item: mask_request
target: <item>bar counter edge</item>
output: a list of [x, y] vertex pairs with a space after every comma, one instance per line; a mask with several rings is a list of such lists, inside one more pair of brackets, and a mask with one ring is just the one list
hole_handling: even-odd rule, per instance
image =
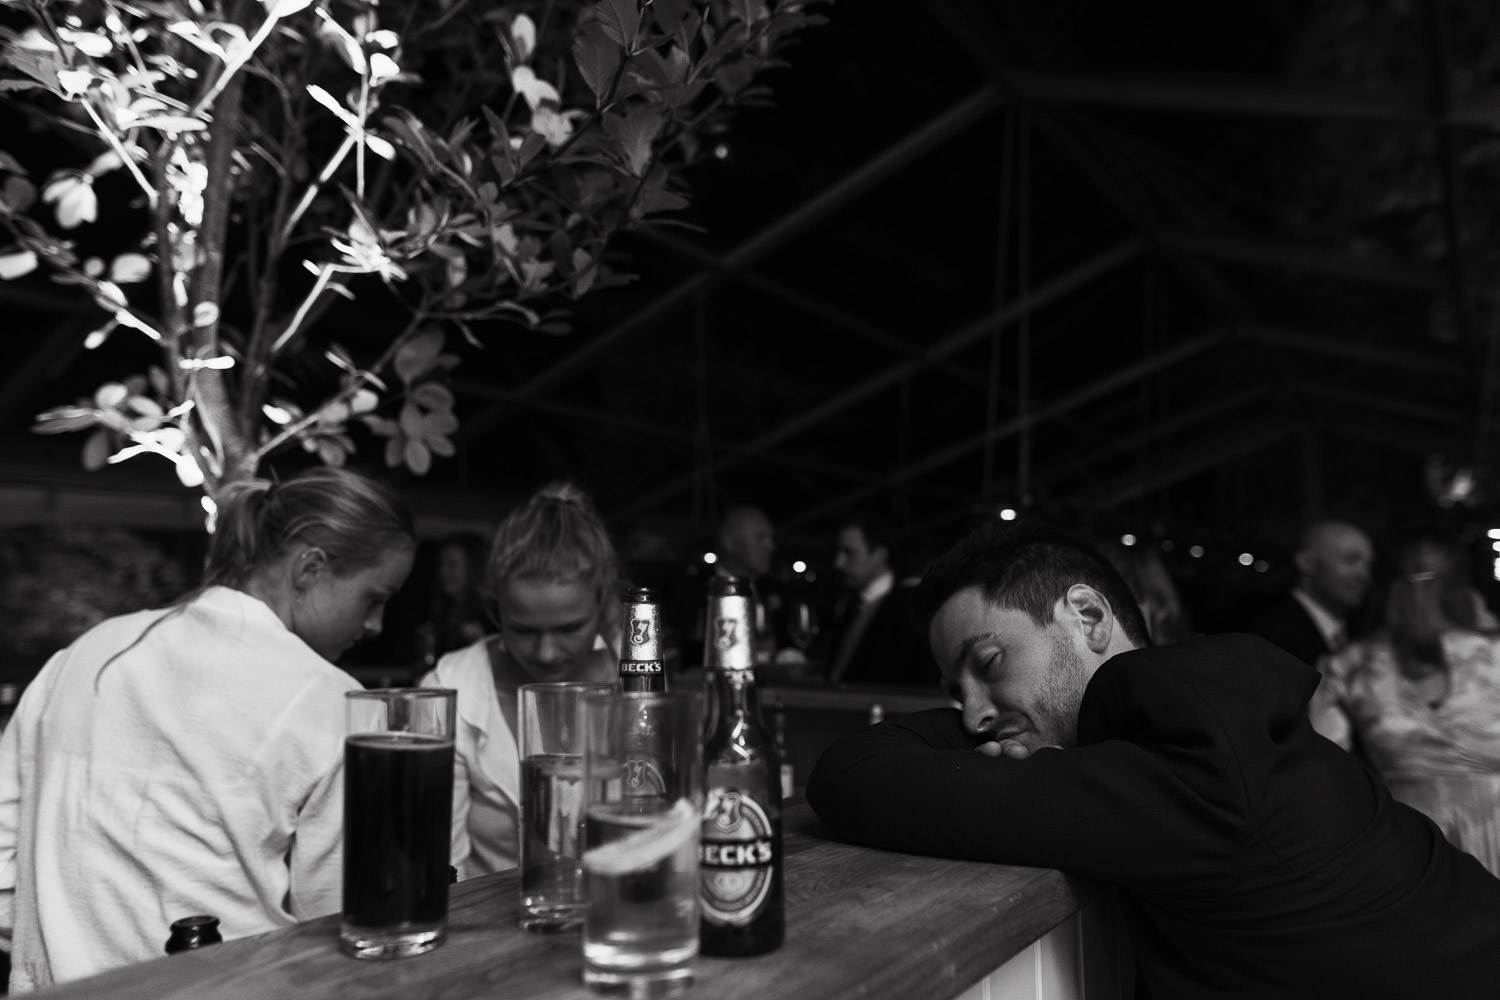
[[[1120, 997], [1120, 955], [1106, 892], [1052, 870], [947, 860], [873, 850], [834, 841], [804, 802], [792, 801], [785, 810], [787, 936], [785, 945], [770, 955], [745, 959], [698, 958], [695, 984], [684, 996], [724, 999], [898, 997], [904, 1000], [987, 1000], [1015, 996]], [[518, 873], [512, 871], [461, 882], [451, 890], [449, 939], [431, 954], [388, 962], [357, 961], [338, 953], [336, 914], [263, 934], [118, 969], [34, 994], [54, 1000], [332, 1000], [478, 1000], [583, 1000], [597, 996], [582, 985], [578, 934], [534, 935], [516, 928]], [[1044, 991], [1042, 979], [1057, 981]]]

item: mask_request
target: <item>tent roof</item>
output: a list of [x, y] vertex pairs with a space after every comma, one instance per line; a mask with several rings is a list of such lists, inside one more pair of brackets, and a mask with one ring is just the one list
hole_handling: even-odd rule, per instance
[[[1283, 1], [1252, 4], [951, 1], [912, 5], [842, 0], [771, 77], [775, 108], [745, 110], [726, 139], [727, 157], [697, 167], [689, 229], [656, 230], [621, 241], [637, 282], [584, 299], [567, 336], [495, 328], [459, 368], [460, 456], [439, 463], [422, 487], [514, 499], [553, 477], [578, 479], [617, 525], [654, 522], [701, 534], [731, 499], [760, 502], [785, 531], [819, 537], [854, 506], [894, 516], [916, 540], [946, 534], [987, 506], [1030, 502], [1094, 524], [1137, 530], [1273, 538], [1310, 513], [1345, 513], [1384, 530], [1424, 504], [1423, 463], [1437, 452], [1468, 462], [1484, 440], [1493, 373], [1486, 339], [1466, 311], [1453, 312], [1481, 263], [1392, 252], [1299, 220], [1288, 207], [1336, 128], [1372, 135], [1431, 135], [1433, 177], [1446, 178], [1442, 135], [1470, 135], [1500, 122], [1500, 96], [1437, 85], [1461, 77], [1441, 31], [1410, 43], [1439, 71], [1352, 87], [1293, 75], [1306, 6]], [[31, 414], [89, 389], [143, 349], [139, 344], [81, 352], [92, 308], [44, 285], [0, 284], [13, 332], [0, 385], [2, 431], [34, 470], [76, 463], [78, 439], [25, 439]], [[1464, 193], [1444, 182], [1437, 197], [1459, 212]]]

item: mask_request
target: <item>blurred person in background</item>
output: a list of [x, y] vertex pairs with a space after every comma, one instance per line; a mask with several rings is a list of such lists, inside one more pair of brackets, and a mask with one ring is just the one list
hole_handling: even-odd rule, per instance
[[[726, 509], [718, 524], [715, 574], [741, 577], [749, 581], [754, 599], [756, 641], [755, 656], [758, 663], [768, 663], [783, 643], [779, 626], [783, 602], [770, 577], [776, 545], [774, 527], [770, 518], [761, 508], [748, 504], [735, 504]], [[702, 642], [702, 595], [700, 595], [700, 607], [697, 613], [695, 635], [698, 642]]]
[[913, 587], [897, 578], [894, 529], [886, 519], [870, 512], [858, 512], [844, 519], [836, 532], [833, 566], [842, 578], [845, 590], [835, 610], [835, 628], [829, 631], [825, 651], [828, 658], [828, 678], [831, 683], [937, 685], [939, 676], [919, 624], [913, 598]]
[[587, 494], [571, 483], [553, 483], [543, 488], [505, 518], [497, 529], [485, 571], [484, 591], [490, 617], [498, 624], [498, 632], [442, 657], [419, 684], [458, 690], [451, 859], [463, 878], [505, 870], [518, 864], [517, 822], [521, 781], [517, 739], [518, 689], [525, 683], [570, 681], [615, 682], [618, 671], [622, 590], [616, 548]]
[[201, 587], [169, 607], [109, 618], [54, 655], [27, 689], [0, 741], [0, 933], [12, 954], [11, 992], [29, 990], [159, 956], [172, 920], [195, 913], [216, 915], [226, 940], [256, 934], [339, 910], [341, 904], [345, 693], [361, 686], [334, 662], [357, 640], [380, 633], [384, 608], [411, 570], [415, 545], [411, 515], [385, 488], [352, 472], [323, 467], [277, 484], [256, 479], [222, 489]]
[[487, 631], [483, 609], [482, 586], [485, 558], [485, 541], [472, 532], [461, 532], [443, 538], [437, 545], [428, 617], [418, 627], [419, 655], [424, 668], [430, 669], [441, 655], [470, 645], [483, 637]]
[[1173, 643], [1190, 637], [1195, 634], [1177, 588], [1159, 555], [1153, 547], [1142, 542], [1126, 545], [1115, 536], [1095, 538], [1094, 545], [1111, 563], [1124, 579], [1142, 612], [1151, 641], [1156, 644]]
[[1300, 534], [1293, 560], [1299, 576], [1293, 590], [1256, 617], [1245, 629], [1266, 638], [1309, 665], [1316, 666], [1320, 658], [1342, 649], [1349, 639], [1350, 619], [1366, 598], [1372, 579], [1374, 551], [1369, 537], [1358, 527], [1344, 521], [1322, 520], [1308, 524]]
[[1323, 661], [1324, 679], [1309, 709], [1316, 729], [1345, 748], [1358, 751], [1383, 778], [1394, 796], [1429, 815], [1450, 839], [1500, 875], [1500, 640], [1488, 626], [1488, 612], [1468, 582], [1460, 549], [1451, 539], [1425, 534], [1398, 545], [1381, 628]]

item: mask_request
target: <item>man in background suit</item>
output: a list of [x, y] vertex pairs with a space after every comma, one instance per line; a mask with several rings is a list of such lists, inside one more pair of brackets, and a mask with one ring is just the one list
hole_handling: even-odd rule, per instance
[[1320, 658], [1338, 651], [1348, 642], [1348, 618], [1364, 599], [1370, 586], [1374, 550], [1367, 535], [1354, 525], [1340, 521], [1324, 520], [1308, 524], [1301, 533], [1294, 559], [1299, 575], [1294, 589], [1263, 612], [1246, 630], [1268, 639], [1307, 664], [1315, 666]]
[[830, 646], [829, 681], [836, 683], [891, 684], [936, 684], [938, 677], [912, 604], [911, 587], [898, 580], [895, 570], [893, 530], [886, 520], [871, 513], [858, 513], [846, 519], [836, 534], [834, 567], [842, 576], [848, 593], [844, 595]]

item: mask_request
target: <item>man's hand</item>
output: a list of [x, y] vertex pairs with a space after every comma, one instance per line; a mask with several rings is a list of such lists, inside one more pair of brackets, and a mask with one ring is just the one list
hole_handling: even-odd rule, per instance
[[1014, 759], [1025, 759], [1031, 755], [1032, 751], [1018, 741], [1011, 739], [1005, 739], [998, 741], [990, 741], [979, 745], [976, 749], [979, 753], [992, 757], [1008, 757]]

